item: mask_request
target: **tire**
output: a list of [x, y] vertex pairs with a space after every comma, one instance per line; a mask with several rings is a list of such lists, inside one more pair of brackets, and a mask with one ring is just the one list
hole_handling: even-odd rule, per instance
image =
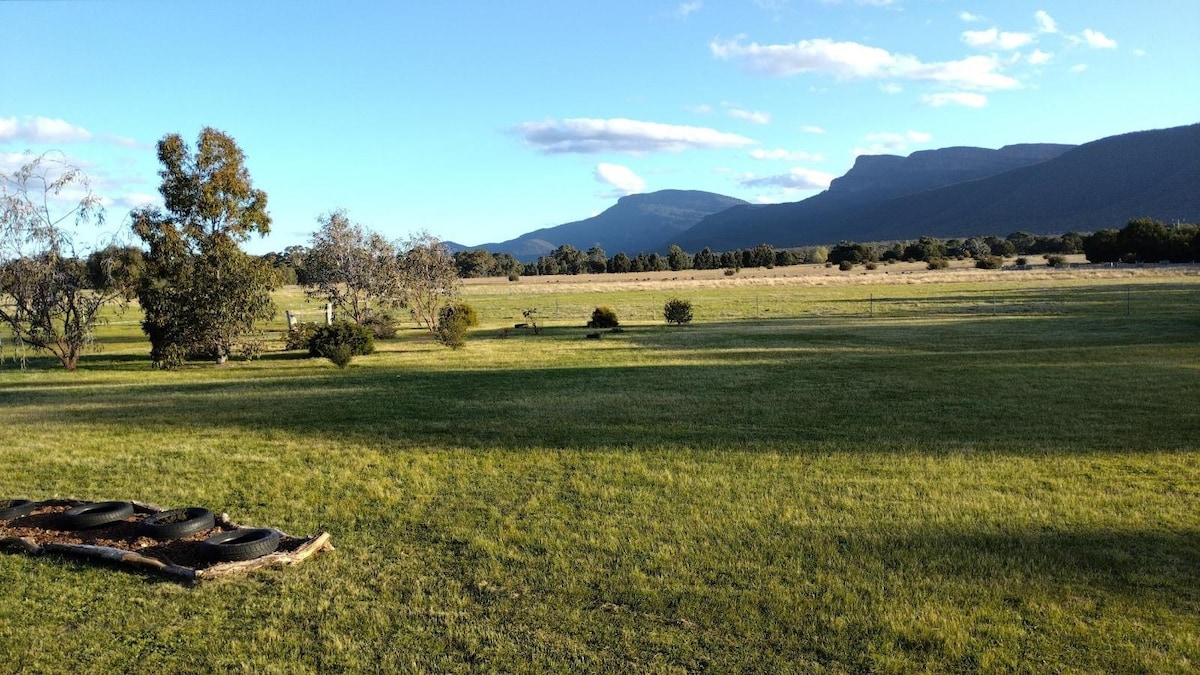
[[111, 501], [85, 504], [68, 509], [62, 515], [63, 521], [66, 527], [73, 530], [94, 528], [126, 520], [135, 514], [131, 502]]
[[246, 528], [221, 533], [208, 538], [203, 542], [203, 547], [210, 557], [222, 561], [241, 561], [255, 559], [274, 552], [280, 543], [280, 532], [267, 528]]
[[200, 507], [191, 507], [160, 512], [144, 519], [142, 523], [142, 528], [146, 535], [157, 540], [166, 540], [181, 539], [215, 527], [215, 516], [210, 510]]
[[12, 520], [27, 515], [33, 511], [38, 504], [30, 500], [22, 499], [9, 499], [0, 501], [0, 521]]

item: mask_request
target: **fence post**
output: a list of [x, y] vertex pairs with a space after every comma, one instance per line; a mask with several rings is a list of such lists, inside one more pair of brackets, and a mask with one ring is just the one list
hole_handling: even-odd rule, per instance
[[326, 325], [328, 326], [332, 325], [333, 321], [333, 308], [332, 303], [326, 303], [325, 310], [325, 317]]
[[287, 322], [288, 329], [291, 330], [295, 328], [296, 320], [295, 316], [291, 310], [285, 310], [285, 314]]

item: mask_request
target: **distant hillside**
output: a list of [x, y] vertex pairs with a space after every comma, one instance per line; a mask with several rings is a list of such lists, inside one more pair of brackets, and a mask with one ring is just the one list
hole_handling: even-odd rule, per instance
[[715, 250], [750, 247], [765, 241], [777, 247], [835, 243], [842, 240], [866, 241], [913, 239], [923, 235], [955, 237], [989, 234], [1003, 235], [1020, 230], [1044, 234], [1122, 226], [1131, 218], [1147, 216], [1166, 221], [1200, 221], [1200, 126], [1196, 125], [1118, 135], [1075, 147], [1055, 145], [1019, 145], [991, 151], [974, 148], [954, 148], [914, 153], [908, 157], [860, 157], [851, 171], [833, 182], [828, 191], [798, 203], [736, 208], [708, 217], [672, 241], [693, 252], [707, 245]]
[[843, 237], [832, 226], [859, 212], [894, 198], [995, 175], [1017, 168], [1043, 162], [1059, 156], [1075, 146], [1055, 144], [1023, 144], [1006, 146], [998, 150], [969, 147], [957, 147], [915, 152], [907, 157], [891, 155], [866, 155], [858, 157], [850, 171], [833, 181], [827, 191], [800, 202], [763, 206], [738, 207], [706, 218], [671, 242], [691, 251], [707, 246], [717, 250], [749, 247], [766, 242], [778, 247], [835, 242]]
[[690, 228], [707, 216], [747, 202], [738, 199], [702, 191], [665, 190], [651, 193], [632, 195], [620, 198], [616, 205], [591, 218], [537, 230], [508, 241], [477, 246], [494, 253], [507, 252], [524, 261], [531, 261], [565, 243], [582, 250], [600, 245], [610, 256], [621, 250], [631, 255], [641, 251], [667, 250], [665, 241]]

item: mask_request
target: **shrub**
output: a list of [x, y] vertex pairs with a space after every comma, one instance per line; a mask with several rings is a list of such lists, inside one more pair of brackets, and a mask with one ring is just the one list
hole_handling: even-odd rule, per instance
[[739, 270], [736, 268], [729, 267], [724, 269], [724, 276], [733, 276], [737, 274]]
[[946, 269], [949, 265], [949, 261], [944, 258], [938, 258], [927, 261], [927, 269], [932, 270]]
[[318, 324], [311, 322], [299, 322], [287, 331], [285, 338], [285, 350], [305, 350], [309, 349], [309, 344], [313, 336], [319, 328]]
[[373, 314], [362, 323], [369, 329], [374, 337], [382, 339], [389, 339], [393, 338], [397, 335], [399, 324], [398, 320], [391, 314], [383, 313]]
[[509, 274], [508, 274], [507, 278], [509, 282], [520, 282], [520, 275], [514, 272]]
[[435, 339], [441, 344], [452, 349], [458, 349], [464, 347], [468, 328], [479, 324], [478, 316], [474, 309], [467, 303], [455, 303], [444, 307], [439, 312], [438, 324], [434, 332]]
[[876, 270], [878, 265], [874, 262], [868, 262], [863, 266], [868, 270]]
[[1065, 267], [1068, 265], [1065, 257], [1061, 255], [1047, 255], [1046, 258], [1048, 266], [1058, 268]]
[[842, 271], [849, 271], [854, 268], [854, 263], [848, 260], [842, 260], [838, 265], [838, 269]]
[[345, 344], [330, 345], [326, 350], [325, 356], [340, 369], [345, 369], [350, 363], [354, 355], [352, 346]]
[[1022, 267], [1028, 265], [1028, 260], [1024, 257], [1019, 257], [1015, 260], [1015, 264]]
[[691, 322], [693, 317], [692, 308], [690, 301], [679, 299], [670, 299], [664, 306], [663, 314], [666, 321], [678, 325], [682, 325]]
[[325, 357], [333, 360], [335, 355], [340, 355], [342, 346], [347, 347], [350, 356], [371, 354], [375, 351], [374, 340], [370, 330], [366, 326], [343, 320], [339, 320], [330, 325], [318, 328], [309, 342], [309, 355], [315, 357]]
[[608, 307], [601, 306], [595, 308], [592, 314], [591, 319], [587, 325], [588, 328], [616, 328], [619, 324], [615, 311]]
[[986, 256], [976, 260], [975, 267], [979, 269], [1001, 269], [1003, 265], [1003, 259], [998, 256]]
[[465, 302], [456, 302], [439, 309], [439, 323], [447, 317], [453, 316], [458, 321], [462, 322], [467, 328], [476, 327], [480, 323], [477, 311], [469, 304]]

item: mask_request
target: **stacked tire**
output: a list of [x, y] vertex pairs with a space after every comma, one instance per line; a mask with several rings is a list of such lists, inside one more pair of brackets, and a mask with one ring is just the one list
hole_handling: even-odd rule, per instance
[[7, 521], [22, 517], [31, 513], [36, 507], [38, 503], [25, 499], [9, 499], [0, 501], [0, 521]]

